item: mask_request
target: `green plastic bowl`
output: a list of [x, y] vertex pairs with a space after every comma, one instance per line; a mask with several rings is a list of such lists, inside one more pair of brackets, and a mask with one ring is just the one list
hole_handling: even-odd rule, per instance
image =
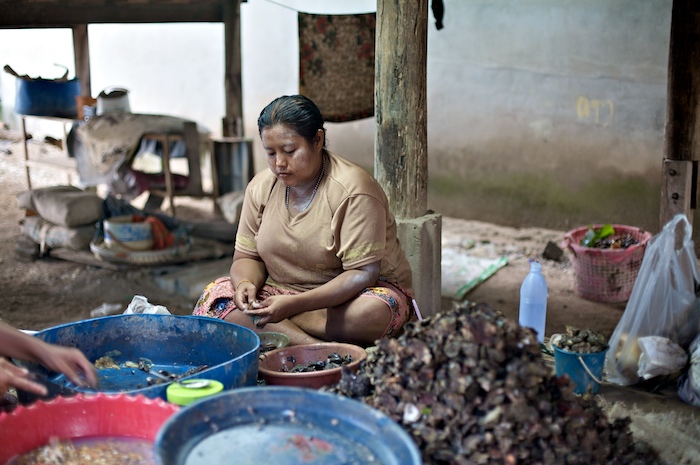
[[287, 347], [290, 343], [290, 339], [286, 334], [278, 332], [259, 332], [258, 335], [260, 339], [260, 353], [264, 353], [276, 349]]

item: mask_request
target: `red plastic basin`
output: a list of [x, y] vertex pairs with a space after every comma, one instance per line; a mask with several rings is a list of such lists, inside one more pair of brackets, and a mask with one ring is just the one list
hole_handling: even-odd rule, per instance
[[73, 439], [93, 436], [133, 438], [154, 441], [161, 425], [180, 408], [161, 399], [151, 399], [141, 395], [129, 396], [124, 394], [112, 395], [101, 394], [91, 395], [79, 394], [72, 397], [57, 397], [49, 401], [38, 401], [28, 406], [19, 406], [11, 413], [0, 413], [0, 464], [6, 464], [11, 458], [48, 444], [51, 438], [64, 439]]

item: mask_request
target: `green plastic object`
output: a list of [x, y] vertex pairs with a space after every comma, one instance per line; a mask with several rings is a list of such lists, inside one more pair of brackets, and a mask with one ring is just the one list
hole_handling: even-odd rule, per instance
[[209, 380], [209, 385], [208, 386], [196, 388], [189, 388], [184, 385], [178, 383], [174, 383], [168, 386], [166, 393], [168, 402], [178, 405], [183, 406], [188, 405], [198, 400], [220, 393], [223, 389], [223, 385], [221, 382], [214, 380]]

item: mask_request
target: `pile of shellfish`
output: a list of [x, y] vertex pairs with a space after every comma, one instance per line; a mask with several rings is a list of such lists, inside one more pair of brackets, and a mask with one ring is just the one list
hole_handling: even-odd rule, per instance
[[346, 369], [339, 383], [327, 390], [360, 400], [390, 416], [410, 434], [421, 451], [424, 464], [558, 464], [662, 464], [657, 452], [646, 443], [633, 440], [628, 418], [611, 422], [590, 395], [576, 396], [566, 377], [558, 378], [542, 356], [534, 331], [505, 318], [486, 304], [466, 304], [457, 308], [408, 325], [403, 335], [394, 339], [382, 338], [355, 375]]

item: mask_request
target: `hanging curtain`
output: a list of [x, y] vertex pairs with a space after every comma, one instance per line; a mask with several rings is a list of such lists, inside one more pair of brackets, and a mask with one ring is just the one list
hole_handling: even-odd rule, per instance
[[316, 103], [322, 112], [325, 120], [331, 122], [344, 122], [374, 116], [375, 45], [376, 13], [349, 15], [324, 15], [299, 13], [299, 73], [300, 93], [308, 97]]

